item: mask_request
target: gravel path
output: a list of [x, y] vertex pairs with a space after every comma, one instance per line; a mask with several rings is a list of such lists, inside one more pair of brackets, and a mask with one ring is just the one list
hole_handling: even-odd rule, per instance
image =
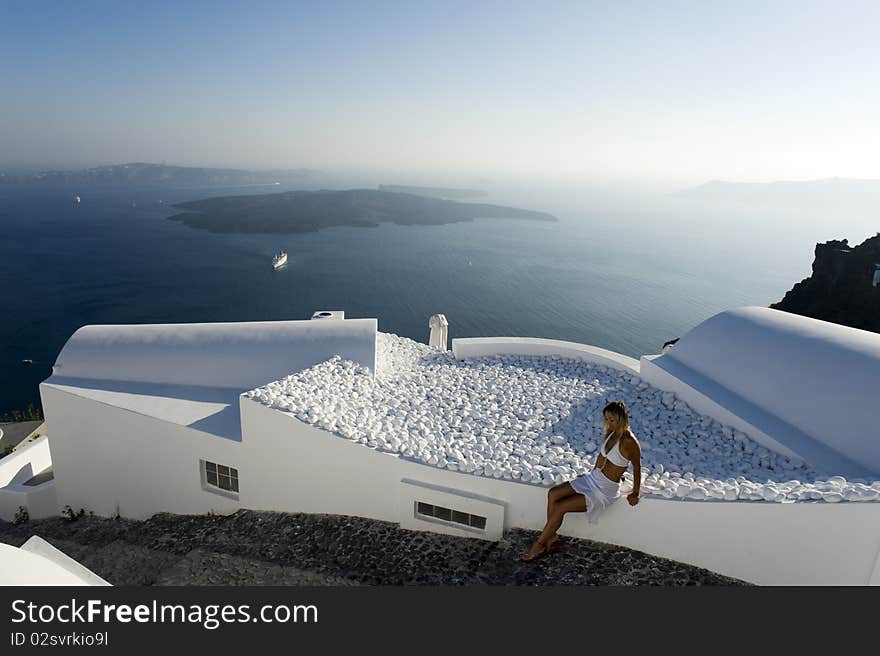
[[86, 516], [72, 523], [56, 517], [17, 525], [0, 522], [0, 542], [19, 546], [36, 533], [114, 585], [447, 585], [740, 585], [744, 583], [703, 569], [605, 543], [569, 538], [563, 549], [535, 563], [520, 563], [518, 559], [538, 533], [516, 529], [509, 531], [499, 542], [404, 530], [392, 523], [338, 515], [293, 514], [242, 510], [228, 516], [158, 514], [145, 521]]

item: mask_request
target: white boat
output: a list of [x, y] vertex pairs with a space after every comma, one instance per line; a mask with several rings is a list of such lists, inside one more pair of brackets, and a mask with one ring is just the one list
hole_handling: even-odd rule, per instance
[[288, 256], [285, 251], [280, 251], [282, 252], [276, 253], [273, 257], [273, 266], [275, 269], [279, 268], [285, 264], [286, 264]]

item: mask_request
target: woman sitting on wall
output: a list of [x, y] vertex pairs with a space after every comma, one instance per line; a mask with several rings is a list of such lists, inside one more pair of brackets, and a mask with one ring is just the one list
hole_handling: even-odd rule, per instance
[[641, 479], [641, 458], [640, 445], [630, 429], [627, 406], [622, 401], [612, 401], [603, 409], [605, 445], [597, 456], [593, 469], [587, 474], [581, 474], [573, 480], [553, 487], [548, 491], [547, 522], [541, 534], [521, 561], [530, 562], [559, 547], [562, 540], [555, 535], [567, 512], [586, 512], [588, 522], [596, 524], [598, 516], [620, 496], [621, 479], [631, 461], [633, 465], [634, 486], [627, 499], [631, 506], [638, 504]]

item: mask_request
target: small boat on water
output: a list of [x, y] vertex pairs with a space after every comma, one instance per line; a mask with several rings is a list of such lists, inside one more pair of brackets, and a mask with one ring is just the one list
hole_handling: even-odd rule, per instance
[[287, 263], [288, 256], [285, 251], [281, 251], [273, 256], [273, 267], [276, 269], [282, 266]]

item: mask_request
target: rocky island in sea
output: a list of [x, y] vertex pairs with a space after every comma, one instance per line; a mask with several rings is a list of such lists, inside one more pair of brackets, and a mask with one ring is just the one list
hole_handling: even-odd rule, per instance
[[816, 245], [811, 276], [794, 285], [781, 301], [770, 306], [772, 308], [869, 331], [880, 332], [880, 277], [877, 273], [880, 269], [880, 232], [857, 246], [851, 247], [846, 240], [833, 240]]
[[219, 233], [298, 233], [313, 232], [333, 226], [375, 227], [381, 223], [393, 223], [401, 225], [438, 225], [482, 218], [499, 218], [547, 221], [558, 221], [556, 217], [544, 212], [487, 204], [465, 203], [410, 194], [366, 189], [343, 190], [295, 191], [273, 194], [219, 197], [181, 203], [174, 206], [186, 211], [167, 218], [193, 227]]

